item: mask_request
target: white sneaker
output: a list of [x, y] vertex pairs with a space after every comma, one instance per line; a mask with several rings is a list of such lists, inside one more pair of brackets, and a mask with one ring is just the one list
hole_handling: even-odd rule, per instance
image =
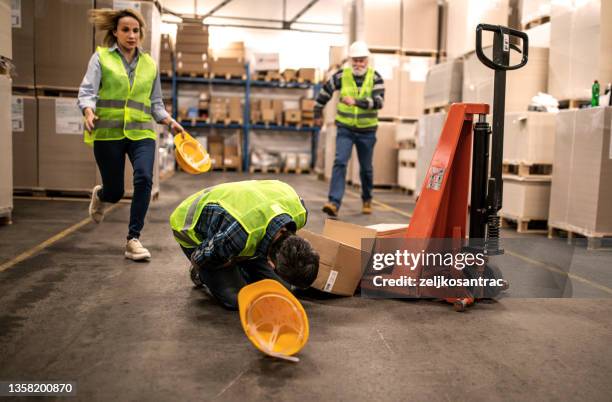
[[125, 257], [132, 260], [137, 261], [141, 260], [150, 259], [151, 255], [149, 251], [144, 247], [142, 245], [138, 239], [133, 238], [127, 242], [126, 246]]
[[100, 200], [97, 195], [98, 191], [103, 187], [100, 185], [96, 185], [93, 189], [90, 203], [89, 208], [89, 216], [94, 222], [99, 224], [103, 221], [104, 217], [105, 203]]

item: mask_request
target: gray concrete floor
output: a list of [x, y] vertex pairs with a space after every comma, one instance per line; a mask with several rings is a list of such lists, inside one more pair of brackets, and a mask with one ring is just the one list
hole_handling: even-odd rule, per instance
[[[247, 341], [235, 312], [225, 311], [200, 291], [193, 289], [186, 272], [187, 262], [173, 240], [167, 221], [170, 212], [183, 198], [205, 186], [243, 178], [240, 174], [213, 173], [197, 177], [178, 174], [162, 184], [161, 198], [151, 204], [142, 240], [154, 255], [150, 263], [133, 263], [122, 258], [130, 206], [122, 205], [108, 214], [102, 225], [88, 224], [0, 274], [0, 380], [76, 380], [79, 400], [309, 400], [482, 400], [612, 400], [612, 253], [605, 251], [587, 252], [583, 246], [569, 247], [563, 240], [503, 231], [508, 253], [497, 261], [512, 284], [507, 296], [495, 303], [480, 303], [461, 315], [442, 302], [331, 297], [308, 291], [302, 299], [310, 320], [310, 339], [297, 364], [266, 358]], [[0, 266], [87, 217], [87, 202], [15, 199], [14, 225], [0, 228]], [[341, 218], [355, 223], [406, 222], [414, 204], [400, 193], [377, 191], [374, 215], [361, 216], [359, 194], [351, 190], [346, 196]], [[311, 176], [281, 176], [296, 187], [310, 209], [308, 228], [320, 232], [325, 219], [319, 211], [326, 198], [327, 185]], [[531, 298], [545, 293], [551, 298]], [[570, 272], [569, 279], [558, 272]]]

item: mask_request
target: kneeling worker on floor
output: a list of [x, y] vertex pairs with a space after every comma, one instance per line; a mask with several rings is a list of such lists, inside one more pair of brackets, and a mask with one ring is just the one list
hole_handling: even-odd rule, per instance
[[368, 61], [370, 53], [366, 43], [358, 41], [350, 45], [349, 54], [351, 66], [338, 70], [324, 85], [316, 98], [315, 113], [316, 122], [318, 126], [322, 125], [321, 113], [323, 108], [332, 97], [334, 91], [340, 91], [340, 99], [337, 105], [335, 122], [337, 127], [336, 144], [336, 150], [328, 196], [328, 201], [323, 207], [323, 212], [333, 217], [338, 215], [345, 189], [347, 164], [351, 156], [353, 145], [355, 145], [360, 166], [361, 196], [363, 204], [362, 209], [362, 214], [372, 214], [373, 169], [372, 165], [378, 119], [378, 110], [382, 109], [384, 101], [384, 83], [381, 75], [368, 65]]
[[292, 187], [285, 183], [275, 180], [252, 180], [217, 185], [198, 192], [185, 199], [174, 211], [169, 219], [175, 239], [191, 262], [191, 278], [195, 285], [205, 287], [226, 308], [237, 309], [237, 294], [244, 285], [264, 279], [275, 279], [287, 287], [308, 288], [318, 275], [319, 255], [306, 240], [294, 234], [307, 223], [307, 211], [301, 199]]

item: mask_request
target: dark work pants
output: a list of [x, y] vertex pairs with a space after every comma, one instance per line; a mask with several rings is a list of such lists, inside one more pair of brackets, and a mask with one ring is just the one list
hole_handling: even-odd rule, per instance
[[98, 196], [103, 202], [116, 203], [123, 197], [124, 187], [125, 154], [127, 154], [133, 168], [133, 182], [134, 192], [131, 205], [128, 239], [138, 238], [143, 227], [151, 196], [155, 150], [155, 142], [152, 138], [135, 141], [125, 138], [120, 140], [104, 141], [94, 141], [94, 154], [102, 179], [102, 189], [98, 192]]
[[[265, 279], [271, 279], [276, 280], [291, 290], [290, 285], [279, 277], [264, 257], [242, 261], [230, 267], [222, 268], [211, 270], [204, 267], [199, 270], [200, 280], [204, 283], [211, 293], [223, 307], [233, 310], [238, 309], [238, 293], [243, 286]], [[194, 249], [189, 249], [181, 247], [189, 259]]]

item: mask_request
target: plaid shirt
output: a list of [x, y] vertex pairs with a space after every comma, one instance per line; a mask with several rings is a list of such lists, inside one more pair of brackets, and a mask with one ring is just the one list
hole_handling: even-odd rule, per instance
[[[232, 258], [238, 257], [246, 245], [248, 234], [239, 222], [223, 208], [216, 204], [210, 204], [205, 206], [199, 218], [195, 228], [196, 233], [202, 238], [202, 244], [195, 249], [182, 248], [189, 259], [200, 267], [215, 268], [225, 264]], [[267, 227], [264, 237], [257, 246], [254, 258], [262, 257], [267, 258], [268, 248], [275, 235], [285, 226], [289, 225], [288, 229], [294, 233], [297, 229], [296, 225], [288, 214], [282, 214], [273, 218]]]

